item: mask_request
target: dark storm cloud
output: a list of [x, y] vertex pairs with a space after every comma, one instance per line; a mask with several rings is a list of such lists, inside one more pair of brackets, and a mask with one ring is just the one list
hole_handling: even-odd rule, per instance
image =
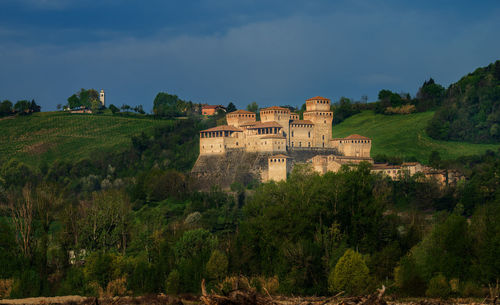
[[236, 102], [239, 108], [254, 100], [261, 105], [282, 104], [300, 105], [309, 96], [322, 95], [335, 99], [344, 96], [357, 98], [366, 93], [373, 101], [379, 90], [385, 88], [414, 94], [420, 84], [430, 76], [445, 85], [455, 81], [464, 74], [498, 59], [500, 43], [496, 37], [500, 26], [498, 5], [493, 4], [471, 7], [445, 1], [415, 5], [369, 1], [338, 2], [262, 1], [197, 1], [181, 5], [166, 1], [118, 1], [95, 1], [24, 0], [16, 2], [5, 0], [0, 5], [10, 10], [11, 14], [0, 11], [0, 99], [36, 98], [45, 109], [52, 109], [81, 87], [107, 90], [110, 104], [142, 104], [149, 110], [156, 92], [166, 91], [197, 102], [220, 103]]

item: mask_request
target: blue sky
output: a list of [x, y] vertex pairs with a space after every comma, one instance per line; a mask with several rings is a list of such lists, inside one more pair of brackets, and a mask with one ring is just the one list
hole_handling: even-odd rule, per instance
[[0, 100], [34, 99], [46, 110], [54, 110], [57, 104], [65, 104], [68, 97], [81, 88], [105, 89], [108, 103], [136, 105], [142, 104], [146, 110], [151, 110], [154, 97], [160, 91], [176, 94], [183, 99], [212, 104], [226, 104], [231, 101], [241, 109], [254, 100], [261, 106], [280, 104], [300, 105], [309, 97], [320, 95], [336, 100], [343, 96], [359, 100], [362, 95], [367, 95], [370, 101], [375, 100], [379, 90], [384, 89], [414, 94], [423, 81], [431, 77], [446, 87], [477, 67], [486, 65], [500, 58], [500, 1], [397, 1], [355, 0], [351, 1], [243, 0], [144, 1], [132, 0], [0, 0]]

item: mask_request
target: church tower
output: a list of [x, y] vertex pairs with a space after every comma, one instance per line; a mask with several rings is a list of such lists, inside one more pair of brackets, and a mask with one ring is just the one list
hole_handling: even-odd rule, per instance
[[105, 107], [105, 94], [103, 89], [101, 89], [100, 93], [100, 97], [99, 99], [103, 107]]

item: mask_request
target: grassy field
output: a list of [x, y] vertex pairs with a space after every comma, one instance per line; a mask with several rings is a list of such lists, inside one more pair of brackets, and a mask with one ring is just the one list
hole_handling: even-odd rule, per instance
[[338, 125], [333, 126], [333, 137], [343, 137], [353, 134], [359, 134], [372, 138], [372, 148], [371, 153], [372, 157], [378, 154], [385, 154], [389, 156], [395, 156], [404, 157], [415, 156], [420, 162], [427, 162], [430, 152], [434, 150], [438, 151], [443, 159], [452, 159], [461, 156], [467, 155], [480, 154], [488, 149], [493, 150], [499, 150], [500, 144], [495, 145], [491, 144], [474, 144], [463, 142], [456, 142], [440, 141], [432, 139], [426, 135], [425, 130], [427, 123], [432, 117], [434, 113], [430, 112], [420, 113], [408, 115], [394, 115], [390, 116], [378, 114], [375, 114], [371, 111], [366, 111], [351, 117]]
[[155, 126], [171, 124], [171, 121], [140, 117], [113, 116], [109, 114], [94, 115], [86, 114], [72, 114], [60, 112], [41, 112], [29, 116], [13, 117], [0, 119], [0, 160], [4, 161], [15, 158], [31, 165], [38, 165], [44, 161], [49, 163], [55, 160], [77, 160], [89, 157], [94, 153], [121, 149], [130, 145], [130, 136], [146, 132], [150, 132]]

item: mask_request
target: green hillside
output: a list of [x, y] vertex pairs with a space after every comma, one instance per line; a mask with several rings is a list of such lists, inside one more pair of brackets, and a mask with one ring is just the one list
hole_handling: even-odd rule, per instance
[[333, 137], [343, 137], [353, 134], [360, 134], [371, 138], [373, 142], [371, 153], [373, 157], [378, 154], [384, 154], [390, 156], [406, 157], [415, 156], [420, 162], [426, 162], [431, 151], [435, 150], [438, 151], [443, 159], [450, 159], [465, 155], [481, 154], [488, 149], [495, 150], [500, 149], [500, 144], [475, 144], [463, 142], [456, 142], [435, 140], [431, 138], [425, 133], [425, 129], [429, 120], [433, 117], [434, 112], [428, 112], [405, 115], [389, 115], [375, 114], [371, 111], [365, 111], [347, 119], [343, 122], [333, 127]]
[[150, 131], [156, 126], [170, 124], [171, 121], [140, 117], [113, 116], [109, 114], [96, 115], [80, 114], [72, 114], [60, 112], [43, 112], [27, 116], [11, 117], [0, 119], [0, 161], [4, 161], [14, 157], [31, 165], [37, 165], [44, 161], [49, 163], [55, 160], [78, 160], [85, 157], [91, 157], [91, 153], [121, 149], [130, 144], [130, 136]]

